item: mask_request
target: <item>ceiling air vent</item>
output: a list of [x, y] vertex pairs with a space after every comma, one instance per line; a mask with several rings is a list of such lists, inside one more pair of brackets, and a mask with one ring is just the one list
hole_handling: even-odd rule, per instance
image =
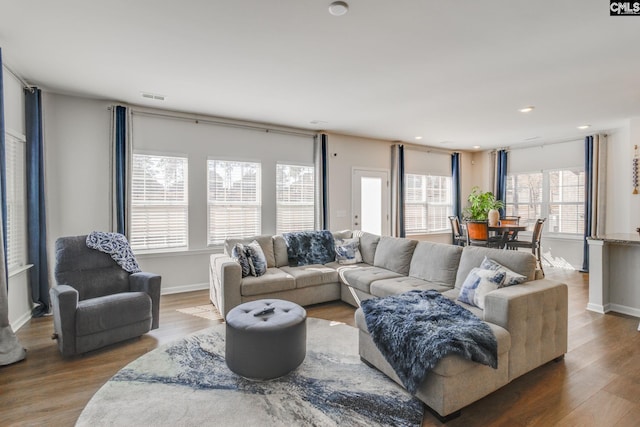
[[143, 98], [152, 99], [156, 100], [163, 101], [165, 100], [165, 96], [163, 95], [148, 93], [142, 92], [141, 94]]

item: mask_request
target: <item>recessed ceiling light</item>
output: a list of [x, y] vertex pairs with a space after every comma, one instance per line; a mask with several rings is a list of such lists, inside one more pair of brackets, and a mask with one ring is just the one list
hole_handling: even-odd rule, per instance
[[416, 140], [420, 140], [424, 137], [420, 136], [416, 136], [415, 138]]
[[532, 106], [526, 106], [528, 107], [524, 107], [518, 110], [521, 112], [524, 113], [528, 113], [532, 111], [536, 107]]
[[329, 5], [329, 11], [331, 15], [337, 16], [341, 16], [347, 13], [348, 11], [348, 7], [349, 7], [347, 3], [343, 1], [335, 1]]
[[591, 127], [591, 125], [585, 124], [586, 125], [581, 125], [577, 127], [577, 128], [581, 130], [585, 130]]
[[313, 120], [308, 123], [315, 125], [321, 125], [328, 124], [328, 122], [327, 121], [317, 120]]
[[478, 150], [476, 149], [480, 149], [480, 146], [478, 145], [475, 145], [471, 148]]

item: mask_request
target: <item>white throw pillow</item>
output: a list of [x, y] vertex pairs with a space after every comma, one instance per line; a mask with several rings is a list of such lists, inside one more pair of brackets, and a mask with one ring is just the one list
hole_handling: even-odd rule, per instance
[[486, 294], [499, 288], [505, 280], [506, 273], [502, 271], [494, 271], [477, 268], [473, 268], [469, 273], [462, 286], [459, 295], [457, 299], [462, 302], [484, 309], [484, 301]]
[[493, 260], [485, 256], [483, 261], [480, 266], [481, 270], [482, 269], [494, 271], [503, 271], [506, 275], [503, 284], [499, 287], [505, 287], [519, 284], [524, 283], [527, 279], [527, 277], [513, 271]]
[[336, 261], [340, 264], [354, 264], [362, 262], [362, 256], [359, 249], [359, 238], [353, 238], [351, 239], [336, 239], [335, 243]]

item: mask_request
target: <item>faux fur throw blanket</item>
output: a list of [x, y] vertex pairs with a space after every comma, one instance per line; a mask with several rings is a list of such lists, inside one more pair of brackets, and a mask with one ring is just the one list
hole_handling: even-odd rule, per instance
[[316, 264], [324, 264], [335, 261], [335, 246], [333, 235], [330, 231], [324, 230], [306, 231], [283, 233], [282, 236], [286, 242], [289, 261], [290, 266], [298, 266]]
[[433, 368], [441, 359], [450, 354], [457, 354], [470, 360], [497, 368], [497, 341], [490, 327], [471, 312], [433, 290], [423, 291], [414, 290], [403, 294], [381, 298], [375, 298], [362, 301], [361, 305], [371, 337], [383, 355], [394, 369], [408, 391], [413, 394], [421, 384], [429, 370]]
[[93, 231], [87, 236], [86, 241], [87, 247], [109, 254], [124, 270], [130, 273], [136, 273], [141, 271], [141, 270], [130, 247], [129, 243], [125, 236], [119, 233]]

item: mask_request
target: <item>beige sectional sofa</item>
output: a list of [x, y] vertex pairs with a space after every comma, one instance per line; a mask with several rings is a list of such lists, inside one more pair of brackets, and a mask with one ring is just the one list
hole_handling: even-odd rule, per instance
[[[567, 285], [540, 277], [532, 253], [475, 247], [464, 247], [361, 233], [359, 239], [363, 263], [346, 266], [336, 263], [288, 268], [286, 246], [281, 236], [260, 236], [256, 238], [265, 252], [269, 269], [263, 277], [241, 277], [239, 264], [226, 254], [212, 255], [210, 267], [211, 300], [224, 315], [234, 306], [246, 301], [264, 298], [282, 298], [304, 305], [340, 299], [356, 306], [364, 299], [398, 294], [413, 290], [434, 289], [468, 309], [488, 324], [495, 334], [498, 344], [498, 368], [494, 369], [453, 355], [443, 358], [427, 376], [415, 395], [443, 420], [455, 416], [460, 409], [487, 395], [527, 372], [547, 362], [561, 358], [567, 352], [567, 324], [568, 312]], [[486, 294], [484, 310], [457, 300], [461, 287], [470, 271], [481, 264], [485, 256], [528, 278], [525, 283], [498, 289]], [[355, 316], [359, 332], [359, 349], [361, 358], [401, 384], [397, 375], [379, 351], [369, 335], [362, 310], [358, 309]], [[225, 244], [228, 255], [236, 241], [229, 241]], [[351, 232], [339, 232], [335, 237], [348, 238]]]

